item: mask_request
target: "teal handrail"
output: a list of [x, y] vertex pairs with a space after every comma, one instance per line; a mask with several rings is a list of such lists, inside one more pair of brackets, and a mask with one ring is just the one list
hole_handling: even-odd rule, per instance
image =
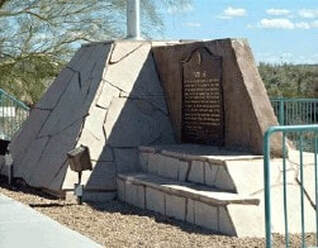
[[[289, 133], [298, 133], [302, 134], [306, 132], [313, 132], [315, 135], [314, 139], [315, 165], [315, 195], [316, 207], [318, 202], [318, 178], [317, 159], [318, 143], [317, 139], [318, 129], [318, 125], [295, 125], [291, 126], [273, 126], [269, 128], [266, 132], [264, 136], [264, 188], [265, 220], [266, 242], [266, 248], [272, 248], [272, 242], [271, 233], [272, 235], [271, 226], [271, 178], [270, 157], [271, 153], [270, 138], [274, 133], [282, 133], [283, 135], [282, 141], [283, 141], [282, 147], [283, 161], [283, 192], [284, 196], [283, 200], [284, 208], [285, 234], [285, 239], [286, 247], [290, 246], [289, 245], [289, 239], [287, 211], [287, 191], [286, 168], [286, 135]], [[302, 247], [305, 247], [305, 228], [304, 205], [304, 188], [303, 181], [304, 183], [303, 172], [303, 144], [302, 135], [300, 135], [300, 167], [301, 201], [301, 213]], [[316, 243], [318, 247], [318, 208], [316, 208]]]
[[7, 93], [7, 92], [2, 89], [0, 89], [0, 95], [4, 95], [10, 99], [14, 102], [20, 107], [27, 111], [31, 110], [30, 109], [30, 108], [21, 101], [16, 98], [13, 96]]
[[277, 102], [281, 101], [290, 102], [318, 102], [318, 99], [316, 98], [272, 98], [269, 100], [273, 101], [277, 101]]
[[280, 125], [300, 125], [313, 124], [318, 123], [317, 113], [318, 107], [318, 99], [314, 98], [272, 98], [271, 101], [272, 106], [277, 117]]
[[2, 89], [0, 89], [0, 138], [6, 140], [11, 140], [15, 133], [21, 128], [24, 121], [28, 118], [30, 109], [25, 104], [9, 94]]
[[[271, 101], [272, 106], [277, 117], [278, 123], [281, 125], [305, 125], [318, 124], [318, 99], [314, 98], [272, 98]], [[312, 147], [311, 139], [307, 137], [304, 137], [304, 150], [312, 152], [309, 147]], [[293, 133], [288, 133], [288, 139], [295, 143], [296, 148], [297, 146], [297, 136]]]

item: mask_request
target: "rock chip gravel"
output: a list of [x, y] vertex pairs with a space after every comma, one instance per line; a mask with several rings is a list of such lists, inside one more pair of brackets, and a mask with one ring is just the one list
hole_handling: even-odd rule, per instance
[[[230, 237], [219, 235], [208, 230], [167, 217], [162, 216], [151, 211], [141, 210], [116, 200], [101, 204], [95, 204], [85, 203], [82, 205], [54, 198], [38, 190], [29, 187], [21, 183], [16, 183], [9, 188], [6, 177], [0, 176], [0, 193], [12, 198], [23, 203], [48, 216], [62, 224], [92, 239], [108, 248], [111, 247], [129, 248], [138, 247], [168, 248], [181, 247], [202, 247], [207, 248], [222, 247], [237, 248], [246, 247], [250, 248], [265, 247], [265, 243], [264, 239], [258, 238], [242, 238]], [[284, 247], [284, 237], [280, 235], [274, 235], [274, 247]], [[300, 235], [291, 235], [291, 247], [300, 247]], [[307, 246], [313, 246], [314, 240], [314, 234], [306, 234]]]

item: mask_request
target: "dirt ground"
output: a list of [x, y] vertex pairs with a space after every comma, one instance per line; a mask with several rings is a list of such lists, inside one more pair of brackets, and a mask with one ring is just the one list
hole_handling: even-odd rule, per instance
[[[210, 231], [166, 217], [160, 215], [150, 211], [141, 210], [116, 200], [111, 201], [100, 205], [83, 203], [83, 205], [79, 205], [50, 197], [38, 190], [33, 189], [25, 185], [16, 183], [10, 188], [5, 177], [0, 176], [0, 193], [19, 201], [52, 218], [59, 222], [107, 247], [155, 247], [162, 247], [166, 248], [179, 247], [230, 247], [234, 248], [245, 247], [265, 247], [264, 239], [254, 238], [238, 238], [219, 235]], [[274, 247], [284, 247], [284, 237], [275, 234], [274, 239]], [[300, 237], [294, 234], [291, 238], [291, 247], [300, 247]], [[314, 241], [314, 234], [306, 234], [307, 247], [313, 245]]]

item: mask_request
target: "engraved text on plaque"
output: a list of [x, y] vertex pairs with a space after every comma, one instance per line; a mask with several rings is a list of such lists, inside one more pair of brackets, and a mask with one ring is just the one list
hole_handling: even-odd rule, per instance
[[186, 143], [197, 143], [224, 146], [224, 116], [222, 80], [222, 58], [220, 57], [211, 55], [206, 48], [200, 48], [195, 50], [189, 59], [183, 65], [183, 95], [182, 118], [182, 141]]

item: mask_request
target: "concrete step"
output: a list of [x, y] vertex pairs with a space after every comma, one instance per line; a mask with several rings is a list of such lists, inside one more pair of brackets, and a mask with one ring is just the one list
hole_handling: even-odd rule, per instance
[[[191, 145], [184, 144], [180, 145], [156, 146], [145, 146], [139, 147], [139, 160], [143, 172], [152, 174], [172, 179], [183, 182], [191, 182], [213, 187], [224, 191], [236, 193], [251, 194], [257, 191], [263, 187], [263, 181], [258, 179], [262, 178], [263, 164], [262, 156], [256, 155], [251, 155], [241, 152], [226, 150], [215, 147], [198, 145]], [[255, 183], [251, 184], [245, 177], [251, 178]]]
[[[247, 211], [258, 212], [260, 199], [253, 197], [245, 196], [238, 194], [219, 191], [218, 189], [193, 183], [182, 182], [150, 174], [138, 173], [130, 173], [128, 174], [119, 174], [117, 178], [118, 192], [119, 198], [123, 201], [143, 209], [151, 210], [162, 214], [171, 217], [210, 229], [219, 233], [234, 236], [246, 236], [244, 233], [240, 233], [243, 228], [240, 228], [243, 221], [246, 223], [255, 223], [252, 225], [259, 225], [257, 220], [263, 213], [248, 215], [249, 220], [246, 220], [246, 216], [241, 220], [239, 211]], [[247, 236], [261, 236], [264, 234], [259, 232], [262, 228], [259, 227], [249, 230]], [[231, 211], [235, 211], [234, 216]]]

